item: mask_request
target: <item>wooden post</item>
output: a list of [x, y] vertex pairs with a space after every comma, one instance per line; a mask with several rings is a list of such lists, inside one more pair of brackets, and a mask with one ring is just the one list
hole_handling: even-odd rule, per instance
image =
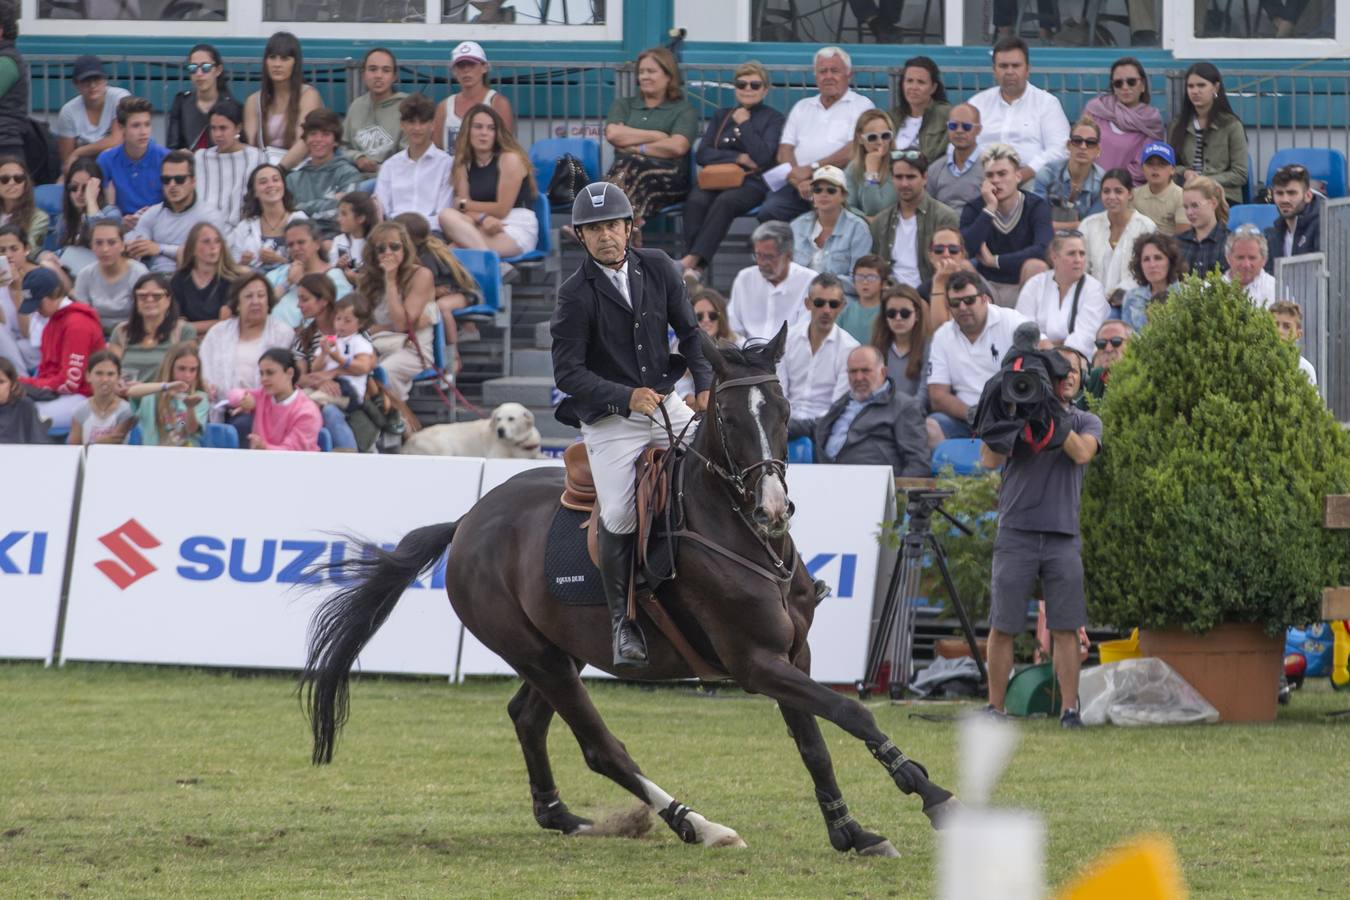
[[[1321, 617], [1324, 621], [1340, 619], [1350, 619], [1350, 587], [1328, 587], [1323, 590]], [[1330, 530], [1350, 530], [1350, 495], [1329, 495], [1324, 498], [1324, 527]]]

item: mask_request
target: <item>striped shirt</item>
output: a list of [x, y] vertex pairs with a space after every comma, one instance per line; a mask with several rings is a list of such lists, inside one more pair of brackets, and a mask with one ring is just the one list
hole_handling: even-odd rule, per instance
[[195, 169], [198, 194], [204, 202], [220, 210], [228, 227], [237, 225], [241, 216], [241, 209], [249, 175], [265, 158], [262, 150], [247, 145], [234, 153], [222, 154], [216, 146], [195, 151]]
[[1198, 119], [1193, 119], [1191, 128], [1195, 139], [1195, 147], [1191, 166], [1194, 171], [1204, 174], [1204, 156], [1205, 138], [1204, 129], [1200, 124]]

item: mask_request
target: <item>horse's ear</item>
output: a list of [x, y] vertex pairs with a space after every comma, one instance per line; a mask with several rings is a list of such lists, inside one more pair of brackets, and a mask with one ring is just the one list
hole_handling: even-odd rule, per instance
[[788, 324], [785, 320], [777, 334], [768, 344], [761, 347], [761, 354], [769, 358], [773, 366], [776, 366], [781, 359], [784, 353], [788, 328]]
[[716, 344], [702, 329], [698, 329], [698, 339], [702, 353], [712, 366], [715, 374], [720, 379], [728, 378], [728, 369], [725, 360]]

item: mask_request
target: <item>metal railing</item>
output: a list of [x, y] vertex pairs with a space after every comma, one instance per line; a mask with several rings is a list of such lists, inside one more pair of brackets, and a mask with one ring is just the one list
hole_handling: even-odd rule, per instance
[[1321, 241], [1322, 251], [1326, 257], [1329, 277], [1327, 285], [1327, 390], [1325, 395], [1332, 411], [1341, 422], [1350, 422], [1350, 303], [1346, 303], [1350, 295], [1350, 197], [1328, 201], [1324, 206]]
[[1324, 400], [1330, 404], [1331, 395], [1337, 393], [1330, 371], [1327, 296], [1328, 275], [1325, 253], [1313, 253], [1277, 259], [1275, 263], [1276, 297], [1297, 302], [1302, 311], [1304, 333], [1301, 342], [1301, 353], [1312, 365], [1317, 375], [1318, 388]]

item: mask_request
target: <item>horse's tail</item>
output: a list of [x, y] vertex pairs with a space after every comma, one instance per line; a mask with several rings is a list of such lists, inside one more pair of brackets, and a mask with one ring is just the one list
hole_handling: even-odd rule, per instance
[[383, 624], [408, 586], [441, 555], [452, 539], [458, 522], [421, 527], [407, 534], [392, 552], [373, 546], [365, 557], [350, 559], [324, 567], [333, 580], [348, 583], [318, 606], [310, 624], [307, 661], [299, 681], [314, 739], [312, 760], [315, 766], [331, 762], [338, 733], [348, 717], [349, 670], [364, 647]]

